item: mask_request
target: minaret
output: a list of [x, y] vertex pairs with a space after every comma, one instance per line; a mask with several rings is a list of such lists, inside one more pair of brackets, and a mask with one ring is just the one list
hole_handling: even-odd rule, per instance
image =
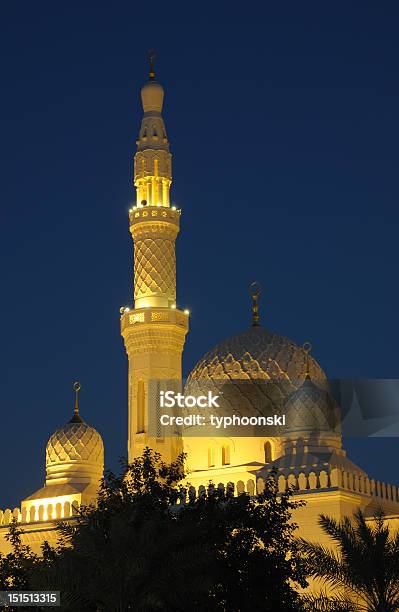
[[176, 309], [176, 272], [175, 241], [178, 233], [181, 211], [170, 205], [169, 192], [172, 179], [172, 161], [164, 122], [161, 114], [164, 95], [163, 87], [155, 80], [153, 61], [155, 55], [150, 53], [149, 81], [141, 88], [141, 98], [144, 111], [134, 161], [134, 183], [136, 190], [136, 205], [129, 211], [130, 229], [134, 243], [134, 310], [121, 309], [121, 332], [124, 340], [129, 362], [128, 383], [128, 462], [139, 456], [146, 445], [161, 453], [166, 461], [173, 460], [182, 449], [181, 441], [178, 437], [169, 435], [173, 430], [159, 427], [159, 392], [162, 387], [165, 391], [171, 385], [180, 386], [182, 377], [182, 353], [186, 334], [188, 330], [188, 312]]

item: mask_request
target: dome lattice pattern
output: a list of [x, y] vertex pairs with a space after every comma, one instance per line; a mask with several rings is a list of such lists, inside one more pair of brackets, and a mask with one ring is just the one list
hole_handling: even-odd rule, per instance
[[[206, 354], [197, 364], [188, 377], [185, 390], [186, 395], [197, 395], [211, 387], [222, 395], [220, 415], [233, 411], [238, 414], [245, 415], [280, 413], [288, 396], [301, 386], [306, 376], [308, 356], [304, 349], [285, 337], [268, 331], [261, 327], [253, 327], [246, 331], [223, 341]], [[325, 374], [316, 361], [309, 355], [309, 371], [312, 378], [323, 387], [327, 384]]]
[[135, 299], [145, 296], [156, 294], [163, 294], [175, 299], [176, 291], [176, 265], [174, 241], [163, 238], [156, 239], [152, 238], [145, 238], [147, 239], [135, 241], [134, 293]]
[[287, 433], [304, 432], [314, 433], [319, 432], [328, 433], [332, 435], [340, 435], [340, 411], [338, 406], [328, 392], [319, 388], [310, 380], [305, 380], [302, 386], [289, 397], [285, 405], [285, 409], [288, 426]]
[[81, 423], [68, 423], [53, 434], [48, 441], [46, 449], [46, 466], [61, 462], [79, 461], [95, 463], [103, 461], [104, 453], [104, 448], [102, 439], [99, 433], [92, 427], [83, 422]]
[[[304, 349], [285, 337], [268, 331], [260, 327], [254, 327], [220, 343], [210, 351], [199, 361], [190, 374], [188, 380], [215, 380], [230, 379], [251, 380], [262, 379], [266, 380], [279, 379], [284, 379], [297, 387], [303, 382], [306, 372], [307, 355]], [[310, 355], [309, 360], [309, 371], [312, 379], [325, 380], [325, 374], [317, 362]]]

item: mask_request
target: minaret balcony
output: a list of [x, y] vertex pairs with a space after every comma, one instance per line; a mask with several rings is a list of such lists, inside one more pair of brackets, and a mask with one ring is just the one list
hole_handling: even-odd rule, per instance
[[130, 227], [144, 221], [167, 221], [179, 226], [179, 222], [181, 214], [181, 209], [176, 209], [176, 207], [168, 207], [161, 204], [157, 206], [147, 206], [134, 207], [129, 210]]
[[149, 307], [130, 310], [126, 308], [121, 317], [121, 330], [122, 334], [138, 327], [142, 328], [150, 326], [178, 326], [187, 332], [189, 325], [189, 313], [176, 308], [158, 307]]

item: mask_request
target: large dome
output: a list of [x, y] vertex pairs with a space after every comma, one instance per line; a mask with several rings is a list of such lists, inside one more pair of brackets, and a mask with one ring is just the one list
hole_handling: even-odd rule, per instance
[[[246, 331], [222, 341], [204, 355], [191, 372], [187, 382], [205, 380], [253, 380], [262, 379], [266, 380], [283, 379], [297, 388], [301, 385], [305, 377], [308, 357], [307, 352], [288, 338], [269, 331], [259, 326], [254, 326]], [[309, 355], [309, 372], [312, 380], [325, 381], [325, 374], [317, 362]]]
[[[197, 396], [209, 390], [218, 395], [219, 408], [213, 412], [220, 415], [237, 414], [245, 416], [282, 414], [283, 407], [288, 397], [303, 384], [307, 371], [307, 362], [310, 375], [315, 382], [323, 388], [327, 385], [325, 374], [318, 364], [304, 349], [285, 337], [269, 331], [259, 326], [254, 326], [244, 332], [224, 340], [207, 353], [197, 364], [189, 375], [185, 388], [185, 394]], [[252, 433], [246, 428], [247, 436]]]

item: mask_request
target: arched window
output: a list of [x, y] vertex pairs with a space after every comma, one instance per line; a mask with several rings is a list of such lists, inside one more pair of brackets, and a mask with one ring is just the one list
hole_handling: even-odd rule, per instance
[[222, 448], [222, 465], [229, 465], [230, 463], [230, 449], [229, 445], [224, 445]]
[[208, 467], [214, 467], [215, 465], [215, 454], [214, 449], [213, 447], [209, 447], [208, 450]]
[[272, 460], [272, 447], [270, 442], [268, 441], [267, 440], [264, 444], [264, 459], [265, 463], [270, 463]]
[[69, 501], [65, 501], [64, 506], [64, 510], [63, 517], [65, 518], [69, 518], [71, 515], [71, 506]]
[[137, 428], [135, 432], [140, 433], [144, 432], [145, 422], [145, 394], [144, 381], [140, 380], [138, 383], [137, 394]]

